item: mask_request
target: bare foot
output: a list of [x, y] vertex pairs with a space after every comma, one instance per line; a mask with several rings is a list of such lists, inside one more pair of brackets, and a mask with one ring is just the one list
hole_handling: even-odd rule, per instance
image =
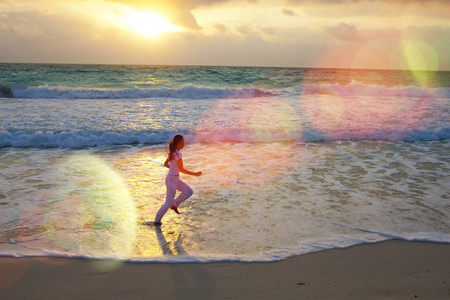
[[163, 224], [160, 222], [147, 221], [147, 222], [142, 223], [142, 225], [153, 226], [159, 226]]
[[170, 209], [174, 210], [177, 214], [182, 214], [178, 211], [177, 207], [173, 206], [171, 206]]

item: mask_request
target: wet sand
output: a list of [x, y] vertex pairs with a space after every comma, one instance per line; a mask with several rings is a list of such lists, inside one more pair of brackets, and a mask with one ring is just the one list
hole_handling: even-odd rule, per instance
[[239, 263], [231, 262], [198, 264], [124, 263], [78, 259], [52, 258], [20, 258], [0, 257], [0, 299], [450, 299], [450, 244], [397, 241], [387, 241], [379, 243], [360, 245], [344, 249], [336, 249], [293, 257], [279, 262], [263, 263]]

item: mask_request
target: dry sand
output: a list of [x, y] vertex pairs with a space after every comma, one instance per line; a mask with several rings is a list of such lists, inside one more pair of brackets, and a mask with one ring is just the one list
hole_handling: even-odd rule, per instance
[[233, 263], [229, 262], [200, 264], [120, 263], [79, 259], [33, 258], [0, 258], [0, 299], [281, 299], [450, 299], [450, 244], [444, 244], [398, 241], [388, 241], [380, 243], [360, 245], [344, 249], [336, 249], [294, 257], [279, 262], [263, 263]]

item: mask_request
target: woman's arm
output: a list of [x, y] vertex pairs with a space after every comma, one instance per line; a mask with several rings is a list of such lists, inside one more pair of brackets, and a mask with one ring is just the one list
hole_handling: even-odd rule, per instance
[[183, 162], [181, 158], [177, 161], [178, 165], [179, 171], [186, 174], [191, 175], [198, 176], [202, 175], [202, 172], [198, 171], [200, 172], [192, 172], [188, 170], [184, 169], [183, 164]]
[[170, 169], [169, 161], [168, 157], [164, 163], [164, 166]]

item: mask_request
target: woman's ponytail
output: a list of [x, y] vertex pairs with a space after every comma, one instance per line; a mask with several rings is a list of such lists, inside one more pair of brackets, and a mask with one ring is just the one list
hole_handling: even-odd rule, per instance
[[177, 149], [177, 144], [183, 140], [183, 136], [179, 135], [176, 135], [173, 140], [173, 141], [169, 143], [169, 152], [168, 159], [170, 162], [173, 158], [174, 154]]

